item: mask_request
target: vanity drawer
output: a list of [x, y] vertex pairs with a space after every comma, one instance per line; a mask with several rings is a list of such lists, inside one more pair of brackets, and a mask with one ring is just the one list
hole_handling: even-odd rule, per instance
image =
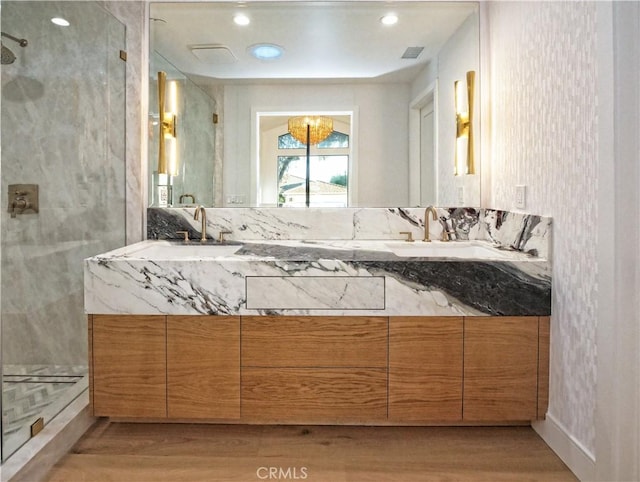
[[320, 369], [308, 368], [243, 368], [242, 373], [242, 419], [249, 422], [276, 423], [361, 423], [387, 420], [387, 370], [379, 368], [324, 368]]
[[242, 365], [246, 367], [369, 367], [386, 368], [388, 348], [388, 319], [384, 317], [293, 317], [271, 316], [242, 316]]

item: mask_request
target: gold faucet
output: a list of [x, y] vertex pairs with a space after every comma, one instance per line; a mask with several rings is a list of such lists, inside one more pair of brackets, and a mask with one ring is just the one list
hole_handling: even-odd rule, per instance
[[200, 205], [195, 209], [194, 216], [194, 220], [199, 220], [199, 215], [200, 211], [202, 213], [201, 222], [201, 241], [202, 243], [206, 242], [206, 212], [205, 208], [201, 205]]
[[425, 229], [423, 241], [426, 242], [431, 242], [429, 228], [429, 212], [431, 212], [432, 218], [435, 222], [438, 218], [437, 217], [436, 209], [432, 206], [428, 206], [425, 211], [424, 220], [424, 231]]

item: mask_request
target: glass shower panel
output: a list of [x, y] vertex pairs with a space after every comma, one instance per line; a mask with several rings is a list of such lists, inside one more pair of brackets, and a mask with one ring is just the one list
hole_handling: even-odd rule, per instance
[[[6, 459], [31, 436], [30, 426], [41, 417], [45, 425], [87, 387], [87, 325], [83, 304], [83, 259], [125, 244], [125, 63], [120, 57], [120, 51], [125, 49], [125, 27], [95, 2], [3, 1], [1, 11], [2, 32], [28, 40], [25, 47], [3, 36], [1, 126], [1, 282], [1, 325], [3, 390], [2, 403], [2, 460]], [[24, 203], [18, 203], [14, 218], [8, 211], [8, 194], [22, 190], [23, 184], [38, 185], [39, 210], [21, 209]], [[70, 25], [62, 26], [51, 23], [54, 16], [66, 19]], [[9, 64], [4, 46], [12, 51], [16, 59]]]

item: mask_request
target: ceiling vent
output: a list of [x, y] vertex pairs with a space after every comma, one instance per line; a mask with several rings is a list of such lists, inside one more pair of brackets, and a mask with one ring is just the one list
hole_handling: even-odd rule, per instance
[[417, 59], [420, 55], [424, 49], [424, 47], [408, 47], [405, 51], [402, 56], [402, 59]]
[[223, 65], [236, 63], [237, 59], [233, 54], [229, 48], [223, 45], [198, 45], [194, 46], [191, 46], [190, 49], [194, 56], [200, 61], [209, 65]]

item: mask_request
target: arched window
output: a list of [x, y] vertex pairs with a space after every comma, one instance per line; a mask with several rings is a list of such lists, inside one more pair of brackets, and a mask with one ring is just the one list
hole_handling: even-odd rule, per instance
[[[328, 137], [316, 146], [320, 149], [345, 148], [349, 148], [349, 135], [334, 130]], [[278, 149], [301, 149], [306, 147], [305, 145], [293, 137], [290, 133], [279, 135], [278, 140]]]

